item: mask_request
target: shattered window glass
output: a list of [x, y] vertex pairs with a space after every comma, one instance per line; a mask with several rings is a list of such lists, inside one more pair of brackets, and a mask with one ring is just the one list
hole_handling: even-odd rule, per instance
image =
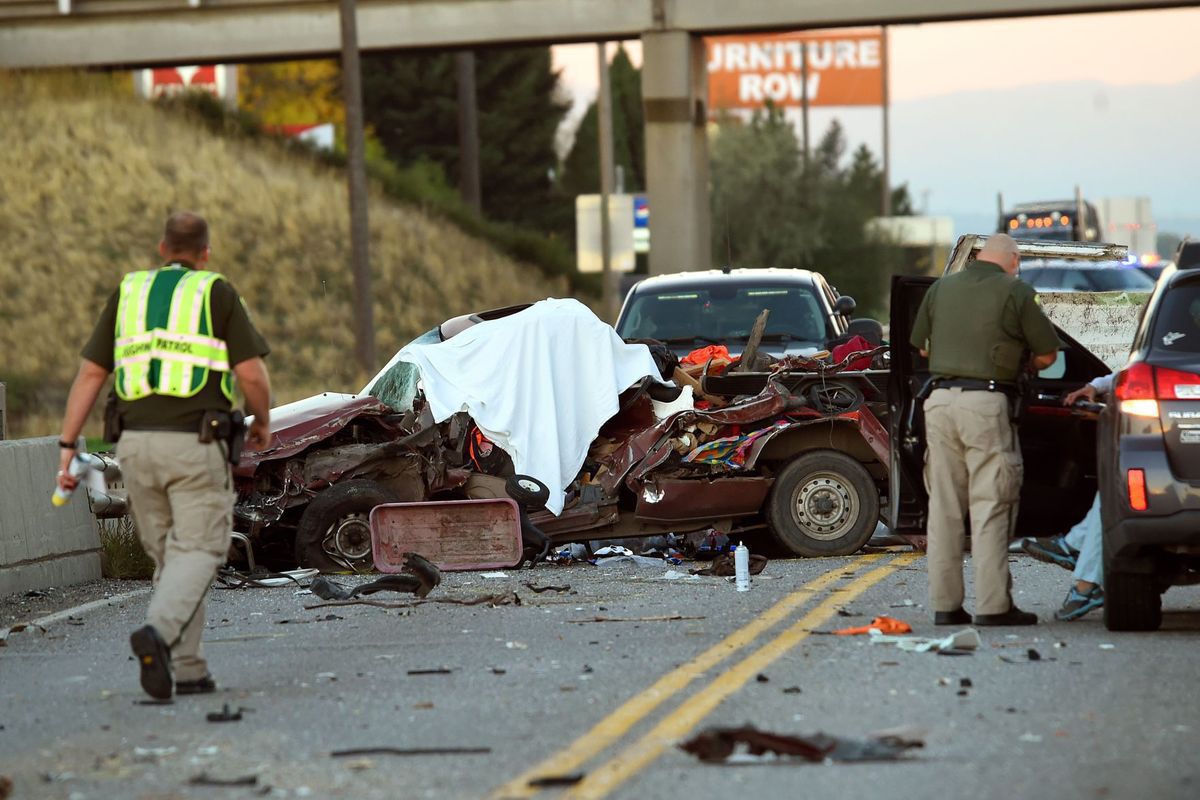
[[[411, 410], [418, 391], [419, 369], [411, 363], [401, 360], [390, 365], [373, 381], [369, 394], [399, 412]], [[436, 328], [427, 332], [411, 342], [406, 347], [415, 345], [438, 344], [441, 340]]]

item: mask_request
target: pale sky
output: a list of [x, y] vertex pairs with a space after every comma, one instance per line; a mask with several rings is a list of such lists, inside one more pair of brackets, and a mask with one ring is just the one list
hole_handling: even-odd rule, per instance
[[[902, 26], [890, 28], [891, 88], [893, 101], [903, 101], [964, 91], [1095, 79], [1113, 85], [1177, 83], [1200, 74], [1200, 48], [1195, 45], [1200, 32], [1200, 8]], [[573, 93], [591, 99], [597, 82], [595, 44], [555, 46], [554, 65], [563, 70], [563, 84]], [[640, 42], [634, 41], [625, 44], [635, 62], [640, 62]]]
[[[957, 226], [974, 227], [993, 217], [997, 190], [1019, 198], [1045, 191], [1068, 196], [1074, 183], [1083, 182], [1092, 194], [1150, 196], [1163, 229], [1200, 236], [1200, 198], [1193, 185], [1200, 163], [1191, 132], [1176, 130], [1200, 122], [1200, 46], [1200, 8], [902, 26], [890, 27], [893, 183], [907, 182], [919, 210], [955, 216]], [[576, 98], [572, 124], [594, 97], [597, 77], [595, 44], [555, 46], [554, 57], [565, 87]], [[842, 123], [852, 148], [863, 142], [876, 153], [881, 152], [880, 110], [867, 107], [813, 109], [811, 117], [813, 135], [818, 138], [835, 117]], [[933, 146], [929, 137], [952, 119], [955, 131], [963, 122], [937, 97], [960, 96], [956, 107], [973, 119], [997, 114], [987, 131], [999, 138], [951, 136]], [[1069, 162], [1015, 146], [1029, 143], [1031, 132], [1040, 128], [1046, 136], [1080, 146]], [[625, 43], [635, 63], [640, 62], [640, 42]], [[1018, 103], [1007, 114], [988, 105], [994, 101], [1005, 104]], [[1036, 97], [1055, 98], [1038, 105]], [[930, 113], [951, 116], [930, 120]]]

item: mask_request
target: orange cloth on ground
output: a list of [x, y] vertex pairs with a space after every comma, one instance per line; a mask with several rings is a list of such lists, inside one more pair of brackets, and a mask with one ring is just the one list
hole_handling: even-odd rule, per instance
[[912, 633], [912, 628], [908, 623], [886, 616], [875, 617], [869, 625], [840, 629], [832, 632], [836, 635], [853, 635], [868, 634], [872, 628], [886, 634], [897, 634]]

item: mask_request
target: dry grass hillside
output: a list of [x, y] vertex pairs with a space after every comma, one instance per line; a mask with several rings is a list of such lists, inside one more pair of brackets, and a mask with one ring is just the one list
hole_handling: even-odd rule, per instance
[[[0, 381], [7, 382], [11, 436], [55, 434], [66, 394], [95, 316], [125, 271], [152, 266], [163, 221], [172, 210], [194, 210], [209, 218], [212, 234], [212, 268], [224, 273], [245, 297], [257, 323], [274, 349], [268, 361], [279, 403], [326, 389], [357, 391], [367, 377], [355, 368], [346, 192], [342, 174], [273, 143], [219, 138], [183, 117], [157, 109], [128, 95], [122, 83], [101, 76], [0, 74], [5, 119], [0, 134]], [[535, 268], [515, 262], [449, 224], [373, 194], [370, 222], [377, 344], [381, 363], [410, 338], [451, 315], [565, 293], [565, 281], [552, 281]]]

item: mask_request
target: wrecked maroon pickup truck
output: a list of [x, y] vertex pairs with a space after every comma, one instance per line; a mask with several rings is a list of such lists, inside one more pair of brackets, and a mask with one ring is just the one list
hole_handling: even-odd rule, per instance
[[[452, 370], [461, 351], [466, 373], [481, 366], [468, 358], [463, 340], [516, 335], [527, 315], [523, 306], [451, 320], [410, 343], [359, 395], [329, 393], [278, 408], [272, 413], [273, 441], [265, 451], [246, 453], [236, 470], [235, 528], [251, 541], [261, 561], [315, 566], [325, 570], [371, 569], [370, 512], [379, 503], [504, 496], [505, 478], [520, 472], [562, 489], [553, 508], [532, 514], [532, 521], [556, 543], [715, 529], [752, 540], [764, 533], [784, 553], [808, 556], [849, 554], [859, 549], [874, 532], [887, 482], [886, 369], [863, 368], [884, 365], [883, 348], [851, 354], [836, 365], [816, 358], [765, 359], [752, 371], [717, 374], [710, 364], [693, 376], [682, 374], [668, 348], [649, 346], [653, 370], [595, 401], [606, 409], [587, 435], [590, 444], [565, 477], [520, 468], [537, 460], [527, 444], [563, 439], [543, 417], [522, 424], [545, 427], [520, 440], [521, 424], [489, 428], [466, 410], [469, 406], [485, 416], [508, 397], [480, 399], [468, 391], [462, 408], [439, 398], [436, 376], [423, 373], [406, 353], [434, 354]], [[590, 348], [537, 369], [510, 368], [496, 372], [495, 391], [528, 391], [535, 400], [597, 370], [607, 360], [598, 336], [592, 335], [553, 346]], [[511, 454], [489, 437], [489, 429], [507, 435]], [[615, 333], [580, 306], [570, 312]], [[571, 418], [584, 412], [558, 404], [557, 414]], [[648, 347], [616, 341], [615, 349]]]

